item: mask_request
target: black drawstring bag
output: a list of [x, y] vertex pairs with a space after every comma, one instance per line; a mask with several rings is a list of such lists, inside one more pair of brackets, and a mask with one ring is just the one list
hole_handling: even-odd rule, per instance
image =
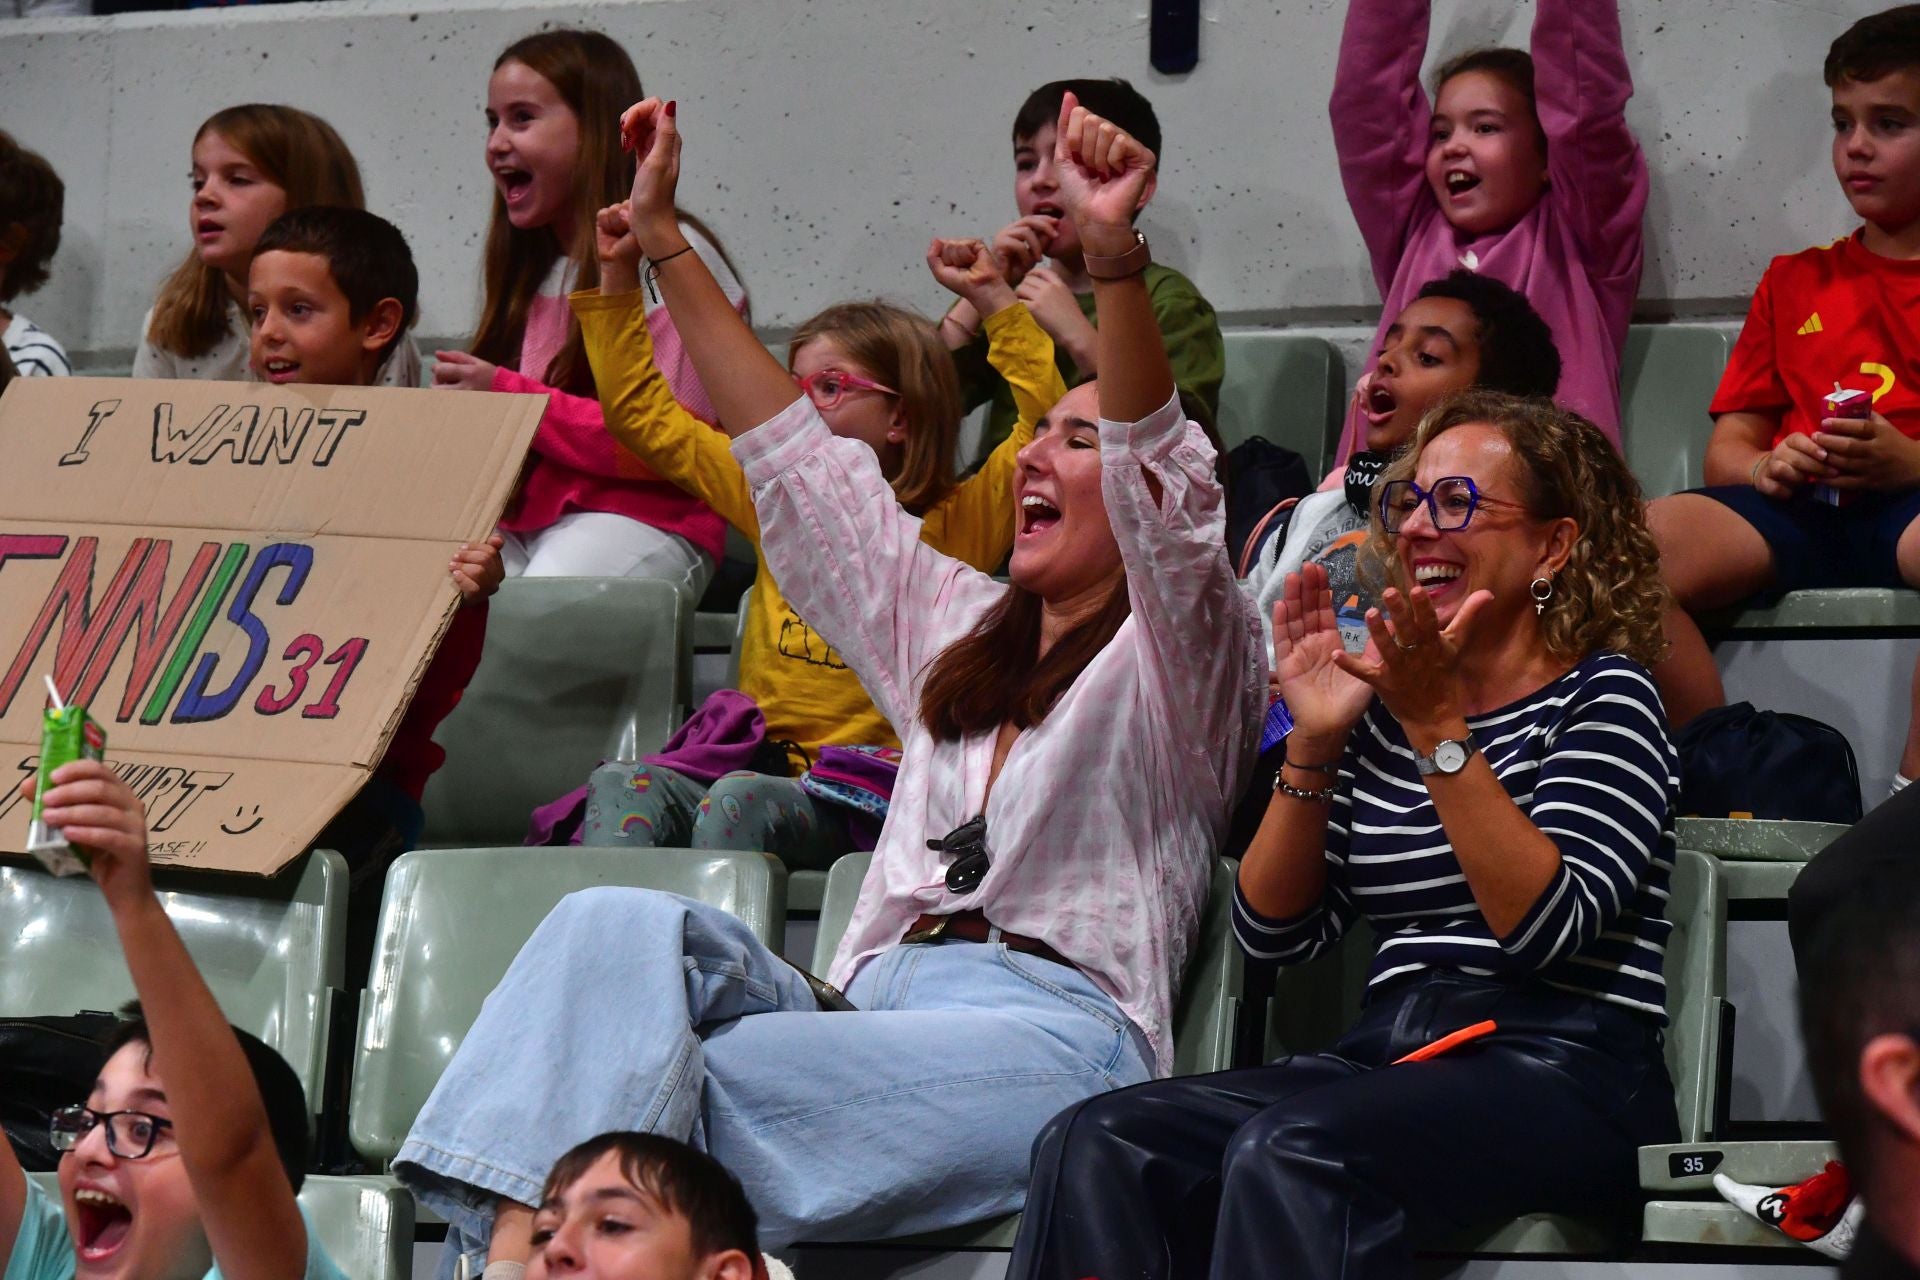
[[1311, 494], [1318, 478], [1309, 474], [1304, 460], [1298, 453], [1256, 435], [1236, 446], [1228, 456], [1226, 491], [1226, 541], [1230, 562], [1239, 564], [1249, 537], [1279, 503]]
[[60, 1153], [51, 1146], [49, 1120], [53, 1110], [86, 1101], [102, 1065], [104, 1044], [121, 1021], [115, 1013], [84, 1012], [73, 1015], [0, 1019], [0, 1123], [25, 1170], [42, 1172], [56, 1169]]
[[1711, 818], [1742, 817], [1852, 824], [1862, 817], [1862, 800], [1854, 752], [1843, 733], [1813, 718], [1788, 713], [1756, 710], [1750, 703], [1740, 702], [1702, 713], [1683, 728], [1676, 737], [1681, 779], [1680, 811], [1683, 815]]

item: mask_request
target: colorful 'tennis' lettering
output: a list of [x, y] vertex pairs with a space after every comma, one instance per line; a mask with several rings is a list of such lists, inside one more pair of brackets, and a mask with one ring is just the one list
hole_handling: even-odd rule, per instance
[[[283, 607], [293, 602], [313, 569], [313, 547], [280, 541], [253, 550], [247, 543], [201, 542], [169, 599], [164, 592], [175, 549], [171, 538], [135, 538], [99, 599], [93, 591], [99, 538], [36, 534], [0, 534], [0, 573], [15, 560], [66, 560], [0, 683], [0, 717], [7, 714], [22, 687], [39, 688], [40, 655], [57, 620], [60, 625], [53, 666], [53, 678], [69, 700], [92, 707], [96, 718], [106, 719], [110, 710], [95, 699], [122, 650], [132, 643], [132, 667], [112, 718], [117, 721], [193, 723], [222, 719], [236, 708], [268, 659], [273, 642], [256, 609], [271, 574], [280, 576], [270, 601]], [[265, 682], [254, 701], [255, 712], [272, 717], [290, 710], [306, 696], [315, 665], [336, 668], [318, 697], [301, 707], [302, 718], [331, 719], [340, 713], [340, 698], [370, 643], [363, 637], [350, 638], [330, 652], [318, 636], [303, 633], [282, 650], [281, 660], [291, 663], [284, 689]], [[225, 619], [248, 637], [247, 649], [222, 681], [221, 657], [200, 647], [223, 607]]]

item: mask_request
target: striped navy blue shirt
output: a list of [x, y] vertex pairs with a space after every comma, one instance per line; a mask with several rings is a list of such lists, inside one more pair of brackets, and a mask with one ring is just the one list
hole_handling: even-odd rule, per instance
[[1300, 917], [1281, 920], [1259, 915], [1235, 888], [1235, 934], [1249, 955], [1288, 964], [1306, 962], [1337, 940], [1356, 916], [1365, 916], [1381, 939], [1369, 972], [1369, 988], [1418, 969], [1438, 968], [1485, 976], [1535, 973], [1548, 984], [1664, 1017], [1665, 906], [1673, 860], [1677, 765], [1661, 704], [1646, 670], [1620, 655], [1601, 652], [1523, 700], [1468, 720], [1474, 741], [1515, 803], [1558, 848], [1562, 866], [1523, 920], [1508, 935], [1496, 937], [1479, 910], [1398, 724], [1376, 699], [1354, 731], [1339, 771], [1327, 829], [1328, 884], [1320, 904]]

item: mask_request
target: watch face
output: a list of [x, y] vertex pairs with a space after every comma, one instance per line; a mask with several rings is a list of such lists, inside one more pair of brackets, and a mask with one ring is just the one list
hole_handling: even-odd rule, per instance
[[1457, 741], [1448, 740], [1437, 745], [1432, 757], [1435, 765], [1439, 772], [1450, 774], [1460, 771], [1466, 763], [1468, 754], [1464, 745]]

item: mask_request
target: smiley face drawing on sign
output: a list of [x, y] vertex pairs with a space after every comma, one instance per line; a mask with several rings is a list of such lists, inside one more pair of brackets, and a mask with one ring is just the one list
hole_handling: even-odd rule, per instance
[[[264, 820], [260, 812], [260, 806], [256, 804], [249, 810], [244, 807], [237, 807], [234, 819], [221, 821], [220, 830], [227, 834], [236, 836], [246, 834], [259, 827]], [[252, 820], [239, 827], [229, 825], [229, 821], [239, 822], [246, 820], [250, 812]]]

